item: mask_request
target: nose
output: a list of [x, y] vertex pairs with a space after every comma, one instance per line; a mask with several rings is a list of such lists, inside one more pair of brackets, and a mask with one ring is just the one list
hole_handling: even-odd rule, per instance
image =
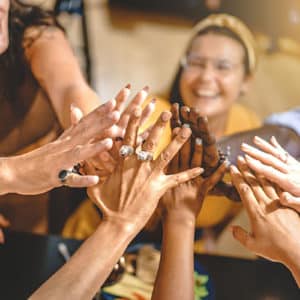
[[215, 69], [214, 69], [212, 65], [208, 64], [205, 66], [203, 66], [203, 67], [199, 75], [200, 75], [199, 78], [200, 79], [203, 81], [210, 81], [215, 79], [216, 75]]

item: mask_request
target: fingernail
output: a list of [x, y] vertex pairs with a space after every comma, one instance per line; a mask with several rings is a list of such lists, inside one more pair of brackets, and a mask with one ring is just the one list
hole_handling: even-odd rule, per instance
[[243, 142], [241, 145], [241, 148], [245, 148], [249, 149], [250, 148], [250, 144], [249, 146], [248, 144]]
[[113, 142], [111, 138], [107, 138], [103, 140], [102, 143], [105, 147], [111, 148], [113, 144]]
[[182, 125], [184, 128], [190, 128], [190, 124], [186, 123]]
[[181, 137], [185, 139], [189, 137], [191, 133], [191, 130], [188, 128], [183, 128], [181, 131], [180, 136], [181, 134]]
[[125, 88], [130, 89], [131, 89], [131, 84], [129, 82], [125, 87]]
[[155, 99], [157, 98], [153, 98], [151, 101], [152, 104], [155, 104], [157, 100]]
[[197, 138], [196, 137], [195, 142], [197, 145], [202, 145], [203, 143], [203, 142], [201, 138]]
[[183, 106], [181, 109], [186, 112], [190, 112], [190, 108], [186, 106]]

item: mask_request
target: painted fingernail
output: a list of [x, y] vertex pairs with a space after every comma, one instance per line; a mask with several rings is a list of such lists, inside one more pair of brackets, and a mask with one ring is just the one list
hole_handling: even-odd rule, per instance
[[197, 145], [202, 145], [203, 143], [203, 142], [201, 138], [197, 138], [196, 137], [195, 142]]

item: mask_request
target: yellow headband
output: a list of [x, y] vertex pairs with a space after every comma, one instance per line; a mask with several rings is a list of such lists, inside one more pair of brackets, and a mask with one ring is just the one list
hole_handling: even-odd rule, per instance
[[241, 40], [246, 48], [248, 59], [249, 68], [250, 74], [254, 73], [257, 65], [257, 57], [256, 44], [254, 38], [252, 34], [246, 25], [239, 19], [233, 16], [225, 14], [212, 14], [195, 25], [192, 32], [193, 39], [199, 32], [204, 30], [209, 27], [214, 26], [228, 29], [238, 36]]

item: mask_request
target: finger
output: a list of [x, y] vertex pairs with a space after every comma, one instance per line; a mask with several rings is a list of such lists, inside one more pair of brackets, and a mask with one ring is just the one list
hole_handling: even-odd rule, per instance
[[250, 187], [246, 182], [242, 175], [236, 167], [232, 165], [230, 168], [230, 172], [232, 180], [232, 181], [238, 192], [250, 219], [255, 218], [260, 210], [259, 204], [258, 203], [251, 188]]
[[192, 160], [191, 165], [192, 168], [201, 166], [202, 162], [203, 150], [202, 139], [198, 137], [195, 140], [194, 151], [192, 156]]
[[139, 146], [146, 141], [147, 137], [148, 138], [151, 131], [153, 127], [154, 126], [149, 126], [151, 127], [148, 127], [145, 131], [140, 134], [139, 135], [137, 141], [137, 146]]
[[264, 177], [260, 175], [259, 176], [257, 175], [256, 177], [263, 189], [265, 193], [271, 200], [271, 201], [278, 200], [279, 198], [279, 196], [276, 190], [271, 182], [269, 181]]
[[124, 139], [123, 144], [124, 145], [130, 146], [134, 148], [136, 147], [136, 143], [138, 134], [139, 126], [141, 115], [142, 112], [140, 107], [139, 107], [135, 109], [131, 115], [126, 131]]
[[77, 174], [73, 173], [69, 175], [64, 183], [65, 186], [74, 187], [78, 187], [76, 188], [83, 187], [89, 187], [95, 185], [99, 182], [99, 177], [95, 175], [84, 175], [84, 176]]
[[234, 238], [238, 241], [245, 247], [251, 251], [255, 252], [254, 247], [254, 238], [246, 231], [241, 227], [239, 226], [232, 226], [231, 229], [232, 233]]
[[160, 170], [164, 170], [169, 163], [176, 154], [181, 148], [191, 135], [191, 130], [188, 128], [181, 128], [177, 135], [160, 155], [158, 159], [154, 162], [154, 167]]
[[265, 193], [263, 189], [260, 185], [257, 179], [253, 173], [252, 173], [245, 160], [243, 157], [239, 156], [237, 161], [239, 170], [248, 184], [251, 188], [258, 202], [263, 205], [269, 204], [272, 200]]
[[131, 89], [131, 85], [129, 84], [128, 84], [116, 95], [115, 100], [116, 98], [116, 109], [120, 111], [124, 110], [125, 106], [130, 94]]
[[200, 114], [200, 110], [197, 108], [192, 108], [190, 109], [189, 120], [192, 125], [192, 131], [194, 126], [197, 127], [198, 125], [198, 119], [201, 115]]
[[141, 126], [145, 123], [155, 110], [156, 104], [156, 99], [152, 99], [150, 103], [148, 104], [147, 105], [144, 109], [142, 113], [141, 119], [140, 122], [140, 126]]
[[74, 125], [78, 123], [82, 118], [83, 117], [83, 113], [77, 106], [72, 103], [70, 107], [70, 114], [71, 124]]
[[[74, 145], [81, 144], [88, 142], [92, 139], [96, 137], [100, 132], [111, 126], [118, 121], [120, 116], [119, 112], [113, 111], [116, 105], [116, 101], [114, 99], [101, 105], [97, 108], [81, 119], [78, 124], [72, 126], [66, 130], [64, 132], [59, 138], [58, 141], [71, 136], [70, 143]], [[101, 122], [98, 121], [101, 120]]]
[[215, 143], [209, 145], [205, 144], [203, 146], [203, 153], [204, 151], [203, 159], [203, 163], [205, 167], [206, 171], [205, 173], [205, 177], [209, 175], [213, 172], [214, 169], [218, 166], [219, 162], [219, 153]]
[[122, 114], [119, 123], [118, 121], [118, 126], [121, 128], [126, 129], [128, 123], [130, 118], [130, 116], [135, 109], [140, 108], [148, 96], [149, 88], [150, 87], [146, 86], [141, 91], [140, 90], [128, 105], [124, 112]]
[[200, 197], [204, 197], [219, 181], [221, 181], [224, 176], [224, 175], [228, 168], [228, 162], [226, 161], [224, 161], [212, 175], [208, 178], [205, 181], [200, 192]]
[[261, 161], [254, 159], [251, 157], [247, 155], [245, 155], [245, 159], [247, 163], [247, 164], [255, 173], [265, 177], [272, 182], [276, 183], [277, 184], [285, 190], [287, 190], [290, 188], [290, 184], [288, 180], [287, 179], [285, 174], [270, 166], [261, 163]]
[[278, 142], [274, 136], [272, 136], [270, 140], [270, 142], [273, 146], [277, 148], [280, 153], [280, 159], [288, 164], [298, 163], [298, 161], [285, 150]]
[[154, 152], [161, 138], [165, 128], [168, 123], [171, 117], [171, 113], [167, 111], [162, 113], [152, 128], [147, 139], [142, 145], [142, 149], [143, 151]]
[[224, 196], [231, 200], [235, 202], [240, 202], [241, 200], [241, 199], [236, 189], [232, 184], [224, 182], [225, 181], [221, 181], [216, 184], [216, 186], [211, 190], [210, 194], [212, 195], [219, 196]]
[[[191, 138], [189, 138], [183, 146], [179, 152], [180, 170], [183, 171], [189, 168], [190, 168], [191, 147]], [[184, 124], [185, 127], [189, 128], [189, 126], [188, 124]]]
[[174, 103], [171, 107], [172, 118], [171, 119], [171, 128], [173, 129], [179, 127], [181, 127], [182, 124], [180, 118], [179, 109], [179, 105], [178, 103]]
[[109, 153], [109, 152], [104, 151], [99, 154], [99, 158], [101, 163], [103, 167], [108, 173], [112, 173], [114, 170], [117, 163], [117, 162]]
[[89, 144], [82, 146], [77, 146], [65, 152], [65, 154], [63, 157], [62, 167], [67, 168], [79, 162], [86, 160], [95, 156], [101, 152], [104, 151], [108, 151], [112, 146], [112, 140], [110, 139], [105, 139], [98, 142]]
[[189, 169], [188, 170], [175, 174], [171, 175], [167, 175], [167, 182], [166, 189], [169, 189], [177, 186], [180, 184], [191, 180], [202, 174], [204, 170], [203, 169], [198, 167], [199, 168]]
[[300, 197], [296, 197], [291, 194], [287, 192], [283, 192], [282, 194], [281, 192], [280, 199], [279, 197], [280, 203], [284, 206], [289, 207], [296, 210], [296, 211], [300, 213]]
[[267, 165], [271, 166], [284, 173], [286, 173], [288, 172], [287, 165], [280, 160], [272, 154], [269, 154], [253, 147], [245, 143], [242, 143], [241, 148], [243, 152]]
[[203, 117], [201, 115], [198, 119], [198, 128], [199, 138], [200, 136], [203, 140], [203, 143], [207, 145], [210, 145], [216, 143], [216, 141], [215, 137], [211, 134], [209, 130], [208, 121], [207, 117]]
[[189, 118], [190, 120], [189, 114], [190, 112], [190, 108], [186, 106], [182, 106], [180, 109], [180, 111], [183, 121], [183, 123], [189, 123]]
[[[168, 168], [168, 174], [171, 174], [179, 171], [180, 166], [179, 163], [179, 152], [177, 152], [173, 159], [171, 161]], [[176, 127], [178, 128], [173, 129], [172, 134], [172, 139], [176, 137], [180, 130], [180, 128]]]
[[271, 143], [269, 143], [263, 139], [257, 136], [255, 136], [253, 140], [255, 145], [259, 147], [260, 149], [261, 150], [272, 155], [273, 156], [277, 158], [281, 161], [285, 163], [287, 163], [288, 154], [279, 144], [275, 138], [276, 137], [271, 137], [270, 142]]

